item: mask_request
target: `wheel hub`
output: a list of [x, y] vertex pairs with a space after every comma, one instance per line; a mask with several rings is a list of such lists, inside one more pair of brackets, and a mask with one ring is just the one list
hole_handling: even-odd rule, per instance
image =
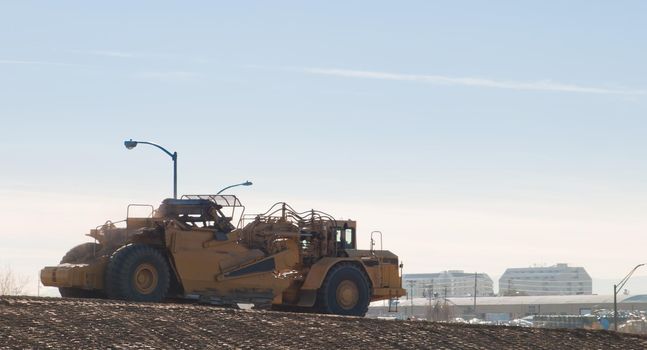
[[135, 289], [142, 294], [149, 294], [153, 292], [157, 286], [158, 282], [158, 271], [152, 264], [145, 263], [138, 266], [133, 276]]
[[353, 309], [351, 308], [355, 307], [359, 299], [359, 290], [356, 284], [352, 281], [348, 280], [343, 280], [337, 288], [336, 295], [337, 302], [340, 307], [346, 310]]

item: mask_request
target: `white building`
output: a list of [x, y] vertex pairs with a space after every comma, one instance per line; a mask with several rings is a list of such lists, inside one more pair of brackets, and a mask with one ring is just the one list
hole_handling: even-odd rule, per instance
[[506, 296], [520, 296], [527, 295], [531, 296], [542, 295], [588, 295], [592, 294], [592, 279], [583, 267], [569, 267], [567, 264], [562, 263], [547, 267], [508, 268], [499, 280], [499, 295]]
[[403, 274], [403, 288], [407, 289], [408, 298], [428, 298], [431, 296], [445, 297], [445, 292], [447, 297], [465, 297], [474, 295], [476, 281], [476, 292], [477, 296], [493, 296], [493, 281], [486, 273], [477, 273], [475, 282], [475, 273], [466, 273], [462, 270], [450, 270], [437, 273], [409, 274]]

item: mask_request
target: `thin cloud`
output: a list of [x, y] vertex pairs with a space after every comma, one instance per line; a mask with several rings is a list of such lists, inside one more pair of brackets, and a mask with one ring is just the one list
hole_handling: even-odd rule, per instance
[[120, 58], [131, 58], [137, 56], [133, 53], [118, 51], [102, 51], [98, 50], [100, 51], [74, 51], [72, 52], [83, 54], [99, 56], [115, 57]]
[[136, 78], [152, 80], [163, 81], [186, 81], [193, 80], [199, 76], [195, 72], [180, 71], [165, 71], [163, 72], [142, 72], [135, 75]]
[[0, 59], [0, 64], [11, 65], [35, 65], [58, 66], [79, 66], [75, 64], [73, 64], [60, 62], [42, 61], [20, 60], [12, 60]]
[[133, 59], [153, 59], [168, 60], [187, 61], [197, 63], [205, 63], [210, 61], [203, 57], [181, 55], [179, 54], [156, 53], [144, 52], [135, 52], [115, 50], [73, 50], [69, 51], [76, 54], [97, 56], [114, 58]]
[[300, 71], [311, 74], [333, 76], [350, 78], [371, 79], [398, 81], [408, 81], [428, 83], [437, 85], [460, 86], [491, 88], [515, 90], [538, 91], [566, 92], [596, 94], [640, 95], [647, 95], [647, 90], [620, 89], [586, 86], [562, 83], [549, 80], [533, 81], [527, 82], [519, 81], [499, 80], [471, 77], [453, 77], [437, 75], [427, 75], [405, 74], [382, 72], [340, 69], [330, 68], [301, 68]]

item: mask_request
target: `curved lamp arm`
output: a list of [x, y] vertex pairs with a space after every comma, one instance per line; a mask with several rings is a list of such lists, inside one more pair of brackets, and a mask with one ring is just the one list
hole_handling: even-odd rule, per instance
[[616, 288], [617, 288], [616, 295], [617, 293], [617, 291], [622, 290], [622, 287], [627, 283], [629, 279], [638, 268], [645, 265], [646, 264], [639, 264], [632, 269], [618, 284]]
[[245, 181], [245, 182], [228, 186], [222, 189], [215, 194], [218, 195], [224, 191], [230, 188], [238, 186], [251, 186], [253, 183], [250, 181]]
[[165, 153], [170, 156], [173, 162], [173, 198], [177, 199], [177, 152], [172, 153], [163, 147], [154, 143], [143, 141], [135, 141], [131, 139], [124, 142], [124, 146], [130, 150], [134, 148], [139, 144], [145, 144], [153, 146], [159, 149]]
[[168, 155], [174, 160], [175, 160], [177, 156], [176, 152], [172, 153], [163, 147], [154, 143], [143, 141], [135, 141], [131, 139], [127, 141], [123, 141], [126, 148], [131, 149], [135, 147], [139, 144], [147, 144], [156, 147], [164, 152]]

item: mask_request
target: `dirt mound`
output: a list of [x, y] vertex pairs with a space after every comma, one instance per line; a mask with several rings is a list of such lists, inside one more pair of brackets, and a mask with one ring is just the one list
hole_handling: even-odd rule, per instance
[[112, 301], [79, 299], [0, 297], [0, 349], [25, 348], [141, 348], [164, 349], [171, 348], [194, 349], [216, 348], [221, 349], [254, 349], [258, 348], [305, 349], [341, 348], [346, 349], [413, 349], [418, 348], [453, 349], [647, 349], [647, 337], [603, 331], [557, 330], [416, 322], [392, 321], [347, 317], [262, 311], [246, 311], [190, 304], [144, 304]]

